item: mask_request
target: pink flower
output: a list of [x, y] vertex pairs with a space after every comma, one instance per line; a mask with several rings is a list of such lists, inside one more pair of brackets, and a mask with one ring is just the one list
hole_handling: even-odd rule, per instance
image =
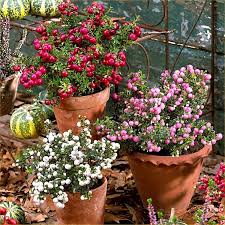
[[202, 138], [201, 143], [204, 145], [206, 145], [206, 141], [203, 139]]
[[223, 137], [224, 136], [220, 133], [219, 132], [216, 136], [216, 139], [217, 141], [222, 139]]
[[137, 143], [138, 141], [139, 143], [140, 139], [138, 136], [134, 136], [133, 139], [133, 141]]

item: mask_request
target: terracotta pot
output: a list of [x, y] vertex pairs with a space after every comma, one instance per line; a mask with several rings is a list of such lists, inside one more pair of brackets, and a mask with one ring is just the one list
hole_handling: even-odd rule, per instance
[[79, 130], [77, 126], [75, 125], [77, 124], [79, 115], [84, 116], [86, 116], [91, 122], [95, 122], [97, 118], [101, 118], [103, 116], [106, 106], [106, 104], [109, 98], [110, 94], [110, 88], [106, 88], [106, 89], [98, 93], [90, 95], [78, 97], [71, 97], [66, 99], [62, 101], [61, 102], [58, 106], [54, 107], [54, 112], [59, 130], [62, 133], [70, 129], [72, 129], [74, 134], [78, 134]]
[[56, 207], [55, 206], [57, 219], [59, 224], [104, 224], [104, 210], [106, 198], [107, 184], [107, 180], [105, 177], [101, 186], [93, 190], [92, 191], [92, 198], [89, 200], [81, 200], [80, 198], [80, 194], [78, 193], [68, 193], [68, 195], [69, 201], [65, 204], [65, 208], [61, 209], [60, 209]]
[[186, 211], [189, 205], [195, 189], [195, 186], [199, 178], [200, 173], [202, 169], [203, 159], [208, 156], [212, 149], [211, 145], [208, 145], [203, 148], [197, 152], [191, 154], [185, 155], [178, 157], [164, 156], [160, 156], [152, 155], [136, 152], [128, 155], [128, 158], [132, 173], [133, 173], [137, 188], [141, 198], [144, 206], [147, 207], [147, 199], [152, 197], [153, 203], [157, 210], [162, 210], [168, 215], [170, 214], [171, 208], [175, 208], [176, 214], [178, 216], [183, 215]]
[[14, 106], [14, 100], [15, 102], [18, 87], [19, 79], [19, 75], [12, 75], [8, 77], [4, 80], [5, 81], [0, 82], [0, 116], [2, 116], [10, 113], [12, 110]]

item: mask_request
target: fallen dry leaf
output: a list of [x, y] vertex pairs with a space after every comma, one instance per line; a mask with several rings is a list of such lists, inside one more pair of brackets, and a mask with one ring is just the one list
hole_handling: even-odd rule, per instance
[[104, 215], [104, 220], [106, 223], [110, 223], [115, 222], [119, 224], [121, 220], [122, 221], [129, 221], [131, 222], [128, 217], [127, 219], [125, 216], [120, 215], [116, 215], [106, 212]]
[[45, 214], [39, 213], [29, 213], [25, 212], [25, 216], [26, 220], [28, 223], [41, 222], [45, 221], [47, 217]]
[[139, 209], [135, 207], [135, 208], [130, 206], [126, 204], [125, 205], [129, 211], [132, 216], [132, 221], [136, 223], [134, 224], [143, 224], [144, 220], [142, 211]]

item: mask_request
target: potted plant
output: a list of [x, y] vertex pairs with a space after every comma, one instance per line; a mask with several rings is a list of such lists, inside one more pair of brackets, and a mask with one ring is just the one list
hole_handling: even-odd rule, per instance
[[13, 53], [11, 49], [10, 48], [10, 19], [8, 18], [1, 18], [0, 16], [0, 116], [6, 115], [6, 114], [10, 113], [13, 108], [18, 86], [21, 67], [17, 65], [23, 62], [23, 57], [20, 51], [21, 48], [26, 39], [27, 34], [27, 30], [23, 30], [23, 34], [22, 38], [15, 49]]
[[43, 143], [31, 147], [25, 150], [17, 161], [19, 166], [24, 166], [30, 173], [38, 175], [32, 184], [32, 188], [31, 192], [34, 200], [37, 204], [42, 204], [49, 195], [55, 205], [57, 219], [60, 224], [103, 224], [104, 218], [104, 207], [106, 196], [107, 184], [107, 180], [102, 176], [101, 169], [110, 168], [112, 162], [117, 156], [117, 151], [120, 146], [118, 143], [112, 142], [104, 138], [92, 142], [90, 130], [90, 121], [84, 118], [77, 124], [81, 129], [81, 133], [77, 136], [73, 135], [71, 130], [59, 134], [50, 132], [43, 140]]
[[94, 121], [103, 114], [107, 102], [109, 98], [111, 84], [118, 85], [122, 79], [119, 69], [126, 65], [126, 56], [125, 51], [128, 46], [132, 45], [141, 34], [141, 28], [136, 25], [136, 21], [120, 24], [112, 19], [109, 15], [111, 9], [106, 9], [102, 3], [94, 2], [83, 10], [78, 12], [78, 7], [69, 1], [65, 1], [59, 5], [59, 10], [61, 14], [60, 21], [53, 22], [37, 27], [36, 31], [41, 34], [40, 38], [34, 40], [34, 47], [37, 51], [36, 55], [29, 66], [22, 72], [21, 82], [25, 88], [30, 88], [34, 86], [45, 85], [48, 92], [48, 97], [45, 102], [49, 104], [55, 105], [54, 110], [58, 127], [61, 132], [72, 129], [74, 133], [78, 133], [78, 128], [74, 126], [77, 123], [79, 114], [85, 116], [91, 121]]
[[185, 213], [194, 192], [195, 186], [202, 168], [203, 158], [207, 157], [211, 150], [211, 146], [222, 138], [222, 134], [216, 134], [211, 124], [199, 118], [203, 113], [204, 105], [206, 102], [208, 88], [207, 84], [212, 76], [204, 72], [189, 65], [173, 72], [166, 71], [161, 74], [160, 87], [149, 88], [145, 79], [141, 73], [133, 73], [127, 82], [127, 87], [121, 95], [115, 96], [120, 100], [116, 118], [108, 118], [97, 122], [99, 132], [105, 131], [108, 139], [114, 141], [126, 142], [126, 147], [130, 152], [128, 155], [129, 163], [135, 179], [137, 187], [143, 203], [146, 207], [146, 201], [150, 195], [157, 209], [161, 209], [168, 215], [171, 208], [175, 208], [177, 216]]

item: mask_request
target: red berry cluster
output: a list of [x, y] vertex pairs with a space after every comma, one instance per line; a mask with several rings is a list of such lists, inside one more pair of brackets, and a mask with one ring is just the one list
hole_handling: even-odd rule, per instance
[[215, 200], [221, 200], [224, 196], [225, 198], [225, 164], [223, 163], [221, 163], [219, 168], [216, 174], [213, 178], [211, 178], [207, 176], [202, 177], [201, 180], [199, 188], [199, 190], [205, 191], [207, 198], [212, 201]]
[[17, 220], [11, 218], [7, 216], [6, 217], [7, 209], [5, 208], [0, 208], [0, 216], [4, 216], [3, 222], [2, 225], [6, 225], [11, 224], [13, 225], [18, 224]]
[[[21, 83], [27, 88], [42, 85], [44, 82], [48, 90], [48, 84], [51, 84], [50, 89], [51, 92], [49, 96], [51, 100], [47, 100], [45, 104], [53, 104], [58, 99], [62, 100], [70, 96], [90, 94], [102, 90], [111, 84], [115, 85], [119, 85], [122, 80], [122, 76], [119, 72], [119, 68], [126, 66], [126, 55], [124, 50], [133, 43], [132, 41], [137, 39], [141, 35], [141, 29], [133, 22], [126, 23], [121, 25], [113, 20], [106, 13], [104, 5], [98, 2], [94, 2], [84, 10], [84, 14], [78, 14], [78, 8], [68, 0], [59, 5], [59, 9], [62, 15], [61, 24], [54, 22], [37, 27], [36, 31], [40, 34], [39, 38], [34, 40], [34, 47], [37, 52], [33, 64], [22, 71]], [[130, 37], [131, 34], [135, 35], [136, 39]]]
[[142, 32], [140, 27], [138, 26], [136, 26], [131, 34], [129, 34], [129, 39], [135, 41], [141, 36]]
[[78, 7], [79, 6], [77, 6], [73, 4], [72, 4], [70, 0], [65, 0], [67, 1], [62, 2], [59, 6], [58, 8], [60, 12], [62, 15], [71, 16], [74, 14], [77, 15]]
[[23, 86], [27, 89], [28, 89], [35, 86], [39, 86], [43, 85], [43, 80], [42, 76], [46, 74], [46, 70], [45, 66], [41, 66], [37, 69], [33, 66], [31, 66], [26, 68], [22, 71], [22, 75], [20, 81]]

